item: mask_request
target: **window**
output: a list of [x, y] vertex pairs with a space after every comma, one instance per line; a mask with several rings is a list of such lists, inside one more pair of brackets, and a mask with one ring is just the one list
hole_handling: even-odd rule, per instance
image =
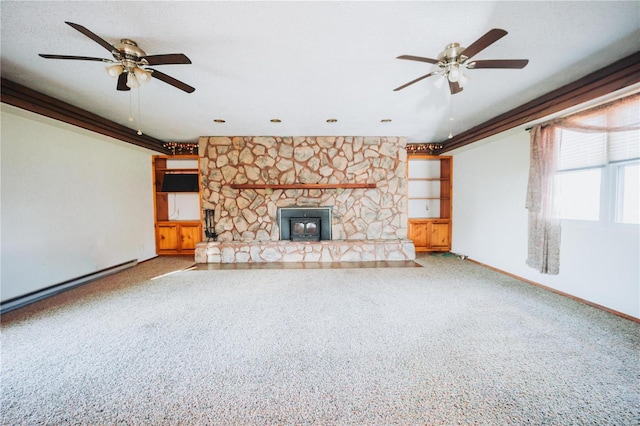
[[534, 126], [531, 133], [530, 166], [525, 207], [529, 210], [527, 265], [545, 274], [559, 274], [560, 219], [572, 219], [630, 224], [640, 224], [639, 181], [640, 153], [640, 92], [601, 106], [569, 116]]
[[600, 167], [591, 169], [572, 171], [564, 171], [557, 174], [555, 187], [558, 204], [558, 209], [559, 217], [564, 219], [585, 220], [596, 221], [600, 219], [600, 206], [602, 171]]
[[[630, 126], [625, 126], [623, 131], [612, 122], [621, 117], [612, 115], [620, 112], [603, 108], [591, 112], [587, 111], [582, 118], [560, 126], [557, 135], [557, 172], [555, 178], [554, 188], [558, 218], [567, 219], [610, 222], [632, 224], [640, 224], [640, 178], [639, 174], [640, 162], [640, 129], [625, 130]], [[623, 104], [623, 119], [629, 121], [629, 112], [638, 111], [638, 101], [629, 108], [629, 103]], [[635, 117], [635, 127], [639, 126]]]
[[626, 163], [616, 166], [616, 198], [615, 213], [616, 211], [615, 221], [619, 223], [636, 224], [640, 224], [640, 160]]

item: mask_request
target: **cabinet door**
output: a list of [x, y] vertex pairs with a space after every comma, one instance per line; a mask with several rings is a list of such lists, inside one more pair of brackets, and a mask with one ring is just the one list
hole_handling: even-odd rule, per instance
[[157, 225], [157, 251], [178, 250], [179, 246], [178, 241], [178, 225]]
[[430, 225], [429, 235], [430, 239], [430, 246], [432, 249], [449, 250], [450, 248], [450, 223], [447, 221], [433, 221]]
[[197, 244], [201, 239], [201, 225], [188, 225], [184, 224], [180, 226], [180, 248], [183, 250], [194, 250]]
[[409, 221], [409, 238], [414, 241], [414, 245], [417, 251], [423, 251], [427, 249], [428, 245], [428, 221]]

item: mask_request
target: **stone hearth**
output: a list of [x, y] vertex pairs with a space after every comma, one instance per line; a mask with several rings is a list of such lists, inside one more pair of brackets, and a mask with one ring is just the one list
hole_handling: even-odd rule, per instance
[[310, 242], [276, 241], [266, 242], [215, 242], [201, 243], [197, 245], [195, 255], [195, 263], [244, 263], [267, 262], [350, 262], [373, 261], [400, 261], [415, 260], [415, 250], [413, 242], [407, 239], [401, 240], [377, 240], [355, 241], [341, 240]]

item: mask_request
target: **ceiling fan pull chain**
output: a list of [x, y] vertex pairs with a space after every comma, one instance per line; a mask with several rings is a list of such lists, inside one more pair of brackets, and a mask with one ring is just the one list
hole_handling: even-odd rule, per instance
[[453, 126], [453, 122], [454, 120], [452, 111], [453, 109], [452, 102], [453, 104], [453, 94], [450, 94], [449, 99], [449, 133], [448, 137], [449, 139], [453, 138], [452, 130]]
[[142, 135], [141, 126], [142, 128], [141, 123], [140, 102], [141, 92], [141, 87], [139, 87], [137, 91], [138, 93], [138, 129], [137, 133], [138, 135]]
[[128, 120], [129, 122], [133, 122], [134, 120], [132, 109], [132, 94], [130, 89], [129, 92], [129, 115]]

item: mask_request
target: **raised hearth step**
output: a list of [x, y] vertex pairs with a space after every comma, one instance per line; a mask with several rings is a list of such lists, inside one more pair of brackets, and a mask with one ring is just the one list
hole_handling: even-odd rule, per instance
[[249, 241], [205, 242], [197, 244], [195, 252], [195, 263], [235, 263], [258, 262], [350, 262], [373, 261], [400, 261], [415, 260], [415, 248], [412, 240], [406, 239], [398, 239], [394, 240], [347, 240], [313, 241]]

